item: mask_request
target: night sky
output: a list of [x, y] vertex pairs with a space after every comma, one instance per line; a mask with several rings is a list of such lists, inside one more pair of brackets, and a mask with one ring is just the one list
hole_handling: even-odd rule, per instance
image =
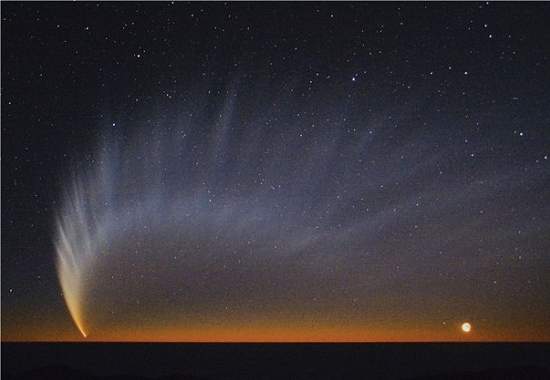
[[[86, 340], [193, 341], [395, 341], [550, 340], [550, 5], [546, 3], [352, 3], [2, 3], [1, 44], [2, 209], [1, 279], [2, 340]], [[471, 323], [470, 333], [460, 329], [463, 322]]]

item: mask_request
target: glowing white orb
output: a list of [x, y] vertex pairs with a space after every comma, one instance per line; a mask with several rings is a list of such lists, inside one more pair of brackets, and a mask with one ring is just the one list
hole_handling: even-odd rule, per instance
[[466, 333], [468, 333], [470, 332], [472, 327], [470, 323], [466, 322], [464, 322], [461, 326], [462, 331]]

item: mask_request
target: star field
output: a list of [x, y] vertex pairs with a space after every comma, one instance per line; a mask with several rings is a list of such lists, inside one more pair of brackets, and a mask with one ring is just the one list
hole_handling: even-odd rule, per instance
[[2, 335], [7, 340], [80, 340], [79, 328], [92, 340], [198, 341], [251, 341], [549, 340], [550, 242], [550, 87], [550, 34], [547, 4], [404, 4], [394, 3], [312, 4], [177, 3], [2, 4]]

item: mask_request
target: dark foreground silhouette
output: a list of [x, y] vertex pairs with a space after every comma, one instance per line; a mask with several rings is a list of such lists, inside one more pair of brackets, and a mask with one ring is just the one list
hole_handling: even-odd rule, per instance
[[92, 343], [75, 344], [43, 343], [2, 343], [2, 379], [12, 380], [65, 379], [99, 380], [121, 380], [140, 379], [145, 380], [210, 379], [415, 379], [550, 379], [550, 344], [114, 344]]
[[[86, 372], [72, 369], [65, 367], [46, 367], [15, 375], [6, 374], [5, 379], [12, 380], [67, 380], [71, 379], [94, 380], [192, 380], [207, 379], [207, 377], [203, 377], [181, 374], [176, 374], [154, 378], [135, 375], [96, 376]], [[459, 379], [485, 380], [518, 379], [536, 379], [545, 380], [550, 379], [550, 370], [544, 368], [526, 367], [524, 368], [494, 369], [483, 370], [478, 372], [471, 372], [467, 371], [463, 372], [443, 373], [437, 375], [409, 378], [412, 380], [416, 379], [420, 380]], [[320, 378], [317, 374], [313, 377], [306, 376], [305, 374], [296, 373], [292, 378]], [[348, 376], [338, 375], [336, 372], [321, 378], [348, 378]], [[361, 374], [357, 373], [357, 378], [370, 378], [369, 374]], [[242, 378], [248, 378], [245, 373]], [[267, 374], [264, 378], [271, 378]]]

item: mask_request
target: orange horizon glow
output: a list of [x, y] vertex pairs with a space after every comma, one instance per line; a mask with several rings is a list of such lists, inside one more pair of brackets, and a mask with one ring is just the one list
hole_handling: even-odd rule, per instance
[[[532, 318], [529, 324], [521, 323], [522, 316], [510, 317], [504, 322], [495, 318], [482, 319], [473, 317], [455, 318], [448, 320], [438, 320], [434, 318], [386, 319], [382, 318], [360, 319], [337, 317], [321, 320], [321, 316], [297, 317], [266, 316], [253, 318], [243, 315], [238, 317], [222, 316], [197, 318], [173, 317], [165, 315], [161, 318], [147, 319], [106, 320], [90, 325], [87, 338], [83, 337], [67, 313], [47, 314], [45, 310], [37, 310], [36, 315], [44, 315], [48, 318], [36, 318], [21, 314], [17, 317], [3, 316], [2, 321], [1, 342], [36, 342], [153, 343], [396, 343], [493, 342], [550, 342], [550, 330], [545, 320]], [[471, 331], [467, 334], [461, 329], [464, 322], [471, 323]]]
[[460, 325], [448, 330], [435, 333], [426, 329], [387, 329], [369, 330], [357, 328], [323, 328], [308, 330], [278, 327], [268, 330], [261, 328], [213, 328], [179, 329], [169, 330], [157, 329], [105, 331], [90, 334], [88, 338], [83, 338], [77, 331], [51, 332], [43, 334], [41, 338], [33, 334], [8, 337], [3, 337], [2, 342], [38, 342], [125, 343], [432, 343], [503, 342], [550, 342], [550, 336], [535, 334], [530, 336], [513, 334], [505, 334], [472, 332], [467, 334], [460, 331]]

